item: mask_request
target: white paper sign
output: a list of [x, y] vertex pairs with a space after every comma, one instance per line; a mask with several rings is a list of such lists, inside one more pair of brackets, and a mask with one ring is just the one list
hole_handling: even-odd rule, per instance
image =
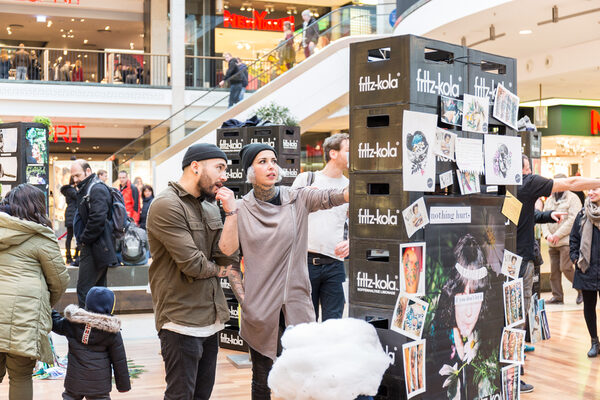
[[430, 224], [466, 224], [471, 223], [471, 207], [436, 207], [432, 206], [429, 212], [429, 216]]
[[446, 172], [439, 175], [440, 183], [440, 188], [442, 189], [447, 187], [453, 184], [453, 174], [452, 170], [450, 170]]
[[484, 174], [483, 149], [483, 141], [479, 139], [460, 138], [459, 136], [456, 140], [456, 149], [455, 147], [457, 165], [461, 171], [467, 171], [473, 173], [480, 174]]
[[521, 138], [517, 137], [501, 135], [484, 135], [485, 142], [484, 145], [485, 155], [486, 185], [522, 185], [522, 168], [521, 145]]
[[435, 179], [436, 163], [434, 150], [435, 146], [437, 115], [404, 110], [403, 115], [403, 129], [402, 133], [403, 141], [403, 189], [406, 191], [433, 192], [435, 189]]

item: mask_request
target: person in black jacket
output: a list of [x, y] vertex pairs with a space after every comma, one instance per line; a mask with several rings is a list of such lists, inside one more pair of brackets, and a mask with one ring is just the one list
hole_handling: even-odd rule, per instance
[[110, 220], [112, 216], [112, 197], [108, 187], [98, 179], [85, 160], [75, 160], [71, 166], [71, 175], [79, 190], [77, 196], [80, 224], [74, 222], [74, 233], [81, 247], [79, 271], [77, 285], [77, 291], [79, 306], [84, 308], [87, 292], [94, 286], [107, 286], [107, 267], [118, 264]]
[[596, 304], [600, 289], [600, 189], [594, 189], [589, 191], [582, 210], [577, 215], [571, 231], [569, 244], [571, 261], [575, 264], [575, 272], [573, 282], [573, 287], [582, 291], [585, 321], [591, 338], [591, 347], [588, 353], [588, 357], [597, 357], [599, 350], [599, 342], [597, 330]]
[[320, 34], [319, 30], [318, 25], [310, 10], [307, 9], [302, 12], [303, 23], [302, 30], [302, 37], [301, 46], [304, 50], [305, 59], [309, 57], [313, 54], [317, 44]]
[[152, 186], [148, 185], [144, 185], [142, 188], [142, 200], [143, 204], [140, 216], [140, 221], [139, 225], [141, 229], [146, 229], [146, 223], [148, 211], [152, 202], [154, 199], [154, 194]]
[[63, 396], [63, 400], [80, 400], [84, 397], [90, 399], [109, 400], [112, 387], [111, 379], [113, 369], [117, 390], [121, 392], [128, 392], [131, 387], [126, 355], [122, 337], [120, 332], [121, 322], [118, 318], [112, 315], [116, 301], [114, 293], [109, 289], [102, 287], [94, 287], [87, 293], [85, 310], [74, 305], [69, 305], [64, 310], [64, 318], [56, 311], [52, 310], [52, 318], [53, 322], [52, 331], [67, 338], [69, 347], [68, 354], [68, 364], [64, 386], [65, 390]]
[[224, 53], [224, 59], [228, 64], [228, 68], [225, 75], [223, 79], [219, 84], [222, 88], [225, 84], [225, 82], [230, 82], [230, 88], [229, 103], [228, 107], [231, 107], [235, 104], [240, 101], [240, 94], [244, 85], [243, 83], [244, 79], [244, 72], [239, 68], [238, 64], [237, 59], [233, 57], [230, 53]]
[[[79, 251], [79, 246], [76, 245], [74, 259], [72, 259], [71, 244], [73, 237], [73, 222], [75, 214], [77, 210], [77, 190], [72, 176], [68, 185], [65, 185], [60, 188], [61, 193], [66, 199], [67, 206], [65, 210], [65, 224], [67, 231], [65, 246], [66, 252], [66, 260], [67, 264], [71, 264], [78, 265]], [[76, 262], [73, 264], [75, 258]]]

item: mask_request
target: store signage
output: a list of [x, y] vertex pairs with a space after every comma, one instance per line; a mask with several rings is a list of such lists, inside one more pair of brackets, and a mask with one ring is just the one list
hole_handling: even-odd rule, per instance
[[[487, 86], [486, 79], [487, 78], [483, 77], [476, 76], [474, 82], [474, 95], [478, 97], [488, 97], [490, 100], [490, 105], [495, 100], [497, 88], [500, 83], [507, 88], [505, 81], [499, 81], [497, 82], [493, 79], [491, 79], [491, 86]], [[509, 82], [509, 86], [507, 87], [512, 87], [512, 83]]]
[[[431, 71], [418, 68], [416, 80], [417, 88], [417, 92], [455, 97], [459, 97], [459, 85], [455, 83], [452, 74], [449, 75], [449, 80], [447, 81], [442, 80], [442, 74], [438, 72], [437, 79], [431, 77]], [[459, 82], [461, 79], [459, 76]]]
[[55, 134], [54, 137], [54, 142], [55, 144], [60, 136], [65, 143], [73, 143], [73, 136], [75, 133], [76, 139], [76, 143], [81, 143], [81, 139], [80, 130], [86, 127], [83, 125], [54, 125]]
[[374, 147], [369, 143], [360, 142], [358, 148], [358, 158], [397, 158], [399, 153], [400, 143], [395, 141], [395, 146], [388, 141], [384, 143], [375, 142]]
[[429, 219], [431, 224], [467, 224], [471, 223], [471, 207], [433, 207], [433, 205], [430, 209]]
[[399, 86], [399, 80], [400, 72], [397, 72], [395, 78], [392, 78], [392, 74], [388, 73], [387, 79], [384, 75], [383, 80], [379, 73], [376, 78], [372, 81], [370, 76], [361, 76], [359, 79], [359, 92], [365, 92], [385, 90], [392, 89], [397, 89]]
[[224, 12], [224, 27], [227, 28], [246, 29], [268, 31], [278, 31], [283, 32], [284, 28], [284, 22], [289, 21], [292, 25], [292, 31], [294, 28], [294, 16], [276, 19], [266, 19], [267, 14], [266, 10], [261, 13], [253, 9], [251, 18], [241, 15], [232, 13], [226, 9]]
[[591, 110], [591, 134], [594, 135], [598, 135], [600, 131], [600, 114], [599, 112], [595, 110]]

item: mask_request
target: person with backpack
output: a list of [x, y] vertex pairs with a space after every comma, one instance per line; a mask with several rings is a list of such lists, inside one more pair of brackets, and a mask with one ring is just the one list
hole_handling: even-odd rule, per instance
[[79, 190], [77, 194], [78, 208], [74, 223], [75, 235], [81, 246], [80, 255], [79, 271], [77, 283], [77, 293], [79, 306], [84, 307], [87, 294], [90, 289], [95, 286], [107, 286], [107, 267], [118, 264], [114, 243], [112, 220], [114, 216], [113, 196], [109, 187], [102, 183], [85, 160], [78, 159], [71, 164], [71, 175]]
[[242, 75], [242, 87], [239, 95], [238, 102], [243, 101], [246, 90], [247, 85], [248, 87], [248, 68], [246, 64], [240, 59], [242, 58], [236, 58], [238, 67], [239, 70]]

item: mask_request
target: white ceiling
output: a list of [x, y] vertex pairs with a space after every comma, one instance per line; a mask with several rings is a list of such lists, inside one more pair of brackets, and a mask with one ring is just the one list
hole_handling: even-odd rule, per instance
[[[518, 94], [522, 101], [533, 100], [539, 98], [539, 85], [542, 84], [542, 98], [554, 97], [600, 99], [600, 54], [595, 51], [600, 44], [600, 0], [515, 0], [446, 24], [426, 34], [425, 36], [443, 41], [460, 44], [461, 38], [465, 37], [467, 45], [478, 50], [518, 58]], [[596, 12], [538, 26], [539, 22], [551, 20], [553, 5], [558, 7], [559, 17], [596, 9]], [[495, 28], [496, 35], [506, 34], [495, 40], [473, 45], [489, 37], [492, 23]], [[518, 31], [532, 30], [532, 34], [522, 35]]]

